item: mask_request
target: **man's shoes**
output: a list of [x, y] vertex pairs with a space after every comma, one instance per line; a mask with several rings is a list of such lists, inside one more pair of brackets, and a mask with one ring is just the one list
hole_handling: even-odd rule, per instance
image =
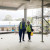
[[23, 41], [25, 41], [24, 39]]
[[18, 42], [21, 43], [21, 41]]

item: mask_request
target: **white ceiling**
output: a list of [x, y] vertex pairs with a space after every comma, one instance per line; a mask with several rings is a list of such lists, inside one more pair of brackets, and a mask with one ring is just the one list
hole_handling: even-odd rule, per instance
[[[24, 9], [25, 7], [29, 9], [30, 8], [41, 8], [42, 2], [41, 0], [32, 0], [28, 1], [24, 0], [0, 0], [0, 9], [15, 9], [16, 10], [20, 8], [20, 9]], [[50, 3], [50, 0], [44, 0], [44, 5], [48, 3]]]

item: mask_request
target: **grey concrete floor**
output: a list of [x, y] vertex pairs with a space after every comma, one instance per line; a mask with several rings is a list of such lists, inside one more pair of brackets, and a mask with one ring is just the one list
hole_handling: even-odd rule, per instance
[[23, 42], [19, 43], [19, 38], [18, 34], [14, 33], [15, 34], [11, 33], [13, 34], [0, 34], [0, 50], [50, 50], [50, 34], [46, 35], [44, 35], [44, 42], [42, 44], [41, 39], [42, 36], [39, 34], [35, 34], [31, 37], [31, 41], [33, 42], [28, 42], [28, 37], [26, 33], [25, 36], [25, 42], [21, 41]]

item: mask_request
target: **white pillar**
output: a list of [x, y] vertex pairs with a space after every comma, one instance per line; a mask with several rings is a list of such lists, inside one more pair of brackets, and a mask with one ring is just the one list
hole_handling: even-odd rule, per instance
[[24, 17], [26, 23], [27, 21], [27, 9], [25, 7], [24, 12]]

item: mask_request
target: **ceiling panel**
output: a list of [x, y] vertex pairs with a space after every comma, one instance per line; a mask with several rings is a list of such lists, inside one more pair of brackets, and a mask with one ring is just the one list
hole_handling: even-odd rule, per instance
[[[3, 6], [4, 8], [4, 6], [8, 8], [9, 7], [13, 7], [19, 9], [17, 8], [24, 9], [25, 7], [28, 8], [41, 8], [42, 2], [42, 0], [0, 0], [0, 7]], [[50, 3], [50, 0], [44, 0], [44, 5], [48, 3]], [[45, 5], [44, 7], [46, 7]]]

